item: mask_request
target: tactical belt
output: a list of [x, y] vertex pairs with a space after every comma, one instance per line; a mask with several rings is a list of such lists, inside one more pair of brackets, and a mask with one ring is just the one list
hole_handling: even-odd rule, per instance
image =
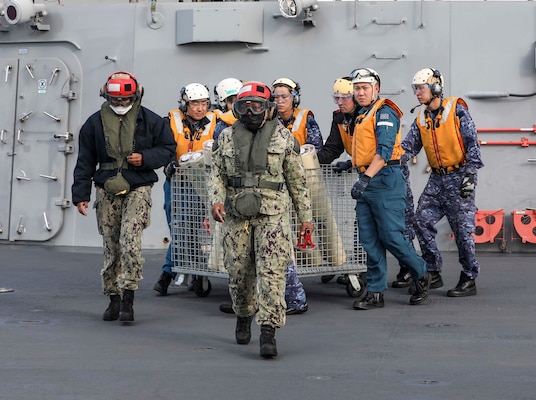
[[[390, 160], [383, 165], [385, 166], [392, 166], [399, 165], [401, 164], [400, 159], [396, 160]], [[356, 167], [360, 173], [364, 172], [368, 169], [369, 165], [365, 165], [367, 166], [360, 166]]]
[[464, 163], [459, 163], [461, 164], [457, 164], [450, 166], [446, 167], [432, 168], [432, 169], [435, 173], [443, 175], [458, 171], [460, 168], [464, 166]]
[[[284, 186], [284, 182], [273, 182], [262, 180], [260, 180], [254, 187], [265, 189], [269, 189], [277, 191], [281, 191]], [[243, 185], [242, 177], [237, 177], [233, 178], [229, 178], [226, 185], [235, 188], [240, 188], [247, 187]]]

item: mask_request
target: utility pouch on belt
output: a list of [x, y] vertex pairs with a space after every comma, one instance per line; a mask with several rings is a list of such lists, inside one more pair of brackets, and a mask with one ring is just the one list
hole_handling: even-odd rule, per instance
[[121, 171], [120, 169], [116, 175], [106, 180], [104, 184], [104, 187], [107, 192], [116, 196], [123, 195], [127, 194], [130, 190], [130, 185], [126, 179], [122, 175]]
[[259, 214], [261, 206], [262, 196], [251, 188], [245, 188], [242, 192], [237, 195], [235, 202], [235, 208], [238, 214], [245, 218], [249, 218], [257, 216]]

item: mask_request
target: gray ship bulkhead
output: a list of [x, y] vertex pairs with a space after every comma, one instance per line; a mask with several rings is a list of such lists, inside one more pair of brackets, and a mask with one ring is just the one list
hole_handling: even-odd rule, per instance
[[[39, 24], [28, 22], [9, 24], [0, 17], [0, 216], [0, 243], [21, 243], [63, 246], [101, 246], [93, 211], [84, 219], [69, 202], [80, 126], [100, 105], [99, 89], [110, 73], [121, 69], [134, 73], [145, 88], [144, 104], [161, 115], [176, 107], [179, 89], [190, 82], [202, 82], [212, 89], [221, 79], [232, 76], [244, 80], [259, 80], [269, 83], [275, 78], [287, 76], [298, 81], [302, 89], [302, 106], [313, 110], [325, 138], [329, 132], [332, 111], [336, 108], [331, 96], [333, 81], [357, 67], [371, 67], [378, 71], [382, 81], [381, 94], [399, 104], [403, 111], [403, 136], [416, 115], [409, 112], [417, 103], [410, 87], [414, 72], [424, 67], [436, 67], [446, 79], [445, 96], [464, 96], [478, 128], [505, 128], [505, 132], [481, 132], [484, 167], [480, 172], [476, 206], [482, 210], [504, 210], [505, 228], [501, 240], [477, 245], [479, 250], [497, 251], [499, 241], [512, 251], [534, 251], [531, 243], [520, 240], [513, 228], [511, 212], [536, 207], [533, 187], [536, 156], [534, 134], [536, 98], [508, 95], [534, 93], [536, 86], [535, 38], [536, 28], [536, 4], [532, 1], [498, 1], [450, 2], [444, 1], [322, 2], [309, 20], [283, 18], [275, 1], [245, 2], [120, 2], [66, 1], [61, 4], [45, 2], [46, 12]], [[163, 190], [160, 182], [154, 186], [152, 224], [143, 234], [144, 248], [165, 249], [169, 235], [163, 209]], [[411, 167], [412, 186], [417, 197], [428, 178], [426, 159], [423, 151]], [[455, 250], [447, 222], [441, 221], [438, 234], [440, 249]]]

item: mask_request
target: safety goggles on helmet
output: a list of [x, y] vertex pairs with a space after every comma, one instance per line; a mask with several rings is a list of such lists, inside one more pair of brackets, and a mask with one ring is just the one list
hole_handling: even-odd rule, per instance
[[341, 101], [345, 101], [350, 99], [354, 96], [352, 95], [334, 94], [333, 96], [333, 100], [335, 104], [337, 104]]
[[373, 84], [375, 83], [380, 84], [380, 79], [378, 74], [373, 69], [369, 68], [359, 68], [351, 71], [350, 77], [353, 83], [368, 83]]
[[243, 98], [235, 102], [233, 106], [235, 110], [238, 114], [243, 115], [247, 113], [248, 111], [255, 115], [259, 115], [264, 113], [267, 109], [267, 105], [265, 100], [248, 98]]
[[352, 98], [354, 89], [353, 90], [352, 78], [348, 76], [348, 77], [339, 78], [334, 82], [333, 89], [333, 99], [336, 104], [338, 103], [339, 99], [343, 99], [343, 100]]
[[425, 91], [431, 87], [431, 85], [429, 84], [412, 84], [412, 86], [414, 94], [421, 93], [425, 92]]
[[333, 97], [335, 100], [339, 98], [351, 98], [353, 95], [353, 93], [348, 94], [346, 93], [333, 93]]

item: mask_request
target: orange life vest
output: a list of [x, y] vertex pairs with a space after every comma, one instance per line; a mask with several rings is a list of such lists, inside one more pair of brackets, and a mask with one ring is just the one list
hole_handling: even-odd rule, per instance
[[309, 114], [313, 115], [311, 111], [307, 109], [301, 108], [295, 108], [293, 111], [294, 120], [285, 127], [281, 118], [279, 120], [283, 126], [290, 130], [292, 134], [297, 140], [301, 146], [306, 144], [307, 134], [308, 136], [307, 127], [307, 117]]
[[216, 123], [217, 115], [213, 111], [209, 111], [205, 116], [210, 122], [206, 124], [203, 128], [196, 132], [190, 132], [189, 126], [183, 122], [186, 117], [184, 113], [178, 109], [169, 112], [170, 126], [173, 132], [175, 140], [177, 144], [176, 150], [177, 160], [185, 153], [194, 151], [203, 150], [203, 143], [208, 140], [212, 139]]
[[[376, 120], [376, 114], [379, 108], [384, 104], [389, 106], [394, 109], [397, 114], [401, 117], [402, 113], [399, 107], [393, 102], [388, 99], [378, 99], [367, 113], [362, 114], [357, 117], [357, 122], [354, 129], [352, 148], [352, 162], [354, 166], [363, 167], [370, 165], [376, 153], [377, 144], [376, 133], [375, 133], [377, 121]], [[401, 127], [399, 127], [390, 160], [399, 160], [404, 151], [400, 145], [401, 139]]]
[[458, 168], [465, 163], [465, 149], [460, 131], [460, 123], [459, 119], [456, 115], [456, 104], [459, 104], [468, 109], [467, 105], [463, 99], [454, 97], [444, 99], [436, 117], [432, 120], [428, 109], [421, 110], [416, 119], [416, 123], [419, 129], [423, 146], [425, 150], [430, 166], [435, 169], [452, 167]]

